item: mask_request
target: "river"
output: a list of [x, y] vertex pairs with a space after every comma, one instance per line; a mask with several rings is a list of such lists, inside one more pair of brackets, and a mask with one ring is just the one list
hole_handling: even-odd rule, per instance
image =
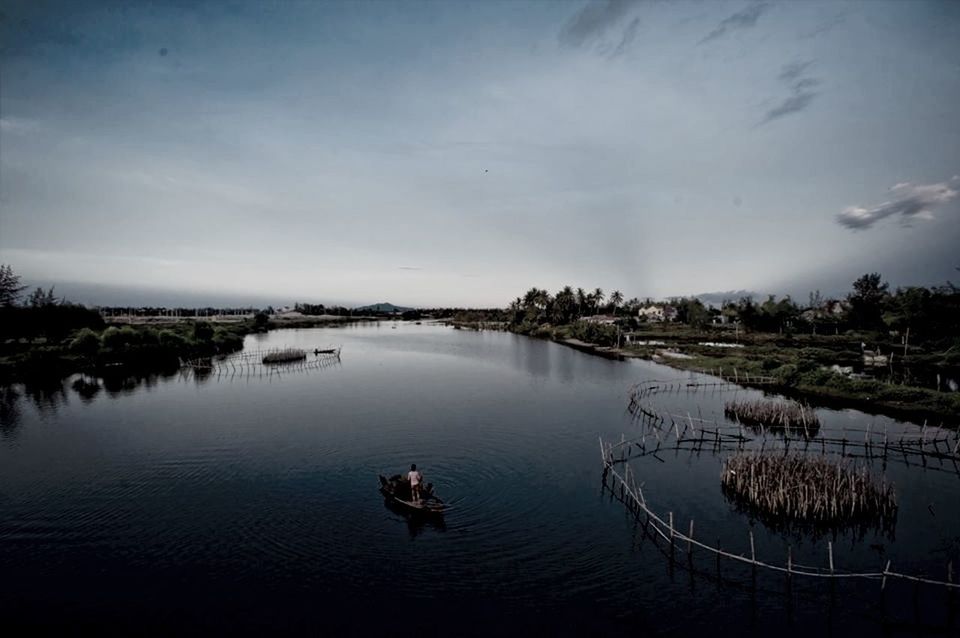
[[[184, 373], [111, 385], [98, 392], [7, 387], [0, 424], [0, 614], [6, 627], [130, 634], [230, 632], [393, 633], [479, 635], [510, 633], [712, 635], [724, 627], [753, 635], [874, 634], [922, 625], [956, 627], [942, 589], [889, 582], [882, 598], [879, 581], [824, 583], [760, 573], [755, 589], [745, 569], [696, 555], [694, 575], [643, 535], [643, 526], [602, 487], [598, 436], [611, 441], [636, 435], [638, 427], [626, 410], [628, 387], [641, 380], [697, 378], [653, 363], [608, 361], [552, 343], [500, 332], [459, 331], [437, 324], [385, 323], [284, 331], [246, 337], [245, 349], [342, 346], [341, 360], [333, 365], [274, 374], [244, 369], [202, 377]], [[897, 570], [945, 578], [949, 559], [960, 572], [960, 477], [950, 464], [872, 464], [895, 484], [900, 510], [894, 532], [840, 533], [833, 540], [837, 562], [845, 569], [878, 571], [889, 560]], [[754, 530], [758, 554], [783, 563], [788, 544], [797, 562], [826, 564], [826, 539], [769, 530], [732, 509], [719, 490], [722, 454], [669, 452], [632, 463], [648, 500], [658, 511], [696, 522], [697, 533], [733, 552], [746, 552], [747, 532]], [[441, 524], [411, 520], [386, 507], [377, 490], [377, 475], [399, 473], [415, 462], [451, 507]], [[825, 431], [868, 425], [878, 432], [918, 431], [918, 426], [851, 411], [817, 409]], [[678, 394], [659, 399], [663, 409], [722, 420], [723, 393]]]

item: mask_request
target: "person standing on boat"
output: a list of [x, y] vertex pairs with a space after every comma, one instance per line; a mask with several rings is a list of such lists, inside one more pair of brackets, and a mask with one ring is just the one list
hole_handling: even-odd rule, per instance
[[421, 492], [422, 474], [417, 469], [416, 464], [412, 464], [409, 472], [408, 473], [408, 479], [410, 483], [412, 497], [415, 501], [419, 501], [421, 497]]

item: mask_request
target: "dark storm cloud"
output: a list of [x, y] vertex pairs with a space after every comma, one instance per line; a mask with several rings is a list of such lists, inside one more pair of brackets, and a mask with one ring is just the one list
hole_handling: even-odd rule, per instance
[[798, 113], [806, 109], [820, 93], [814, 89], [822, 83], [819, 79], [807, 76], [807, 71], [813, 63], [813, 60], [792, 62], [783, 66], [777, 78], [788, 85], [790, 90], [790, 95], [781, 99], [779, 103], [767, 111], [760, 123], [762, 125], [791, 114]]
[[900, 183], [890, 189], [893, 198], [874, 207], [850, 206], [837, 215], [837, 222], [848, 229], [861, 230], [869, 228], [882, 219], [887, 217], [899, 215], [903, 226], [908, 226], [913, 219], [932, 219], [934, 209], [951, 201], [957, 197], [958, 192], [954, 187], [960, 179], [956, 176], [949, 182], [926, 184]]
[[[564, 27], [559, 36], [560, 42], [567, 46], [580, 47], [602, 36], [610, 29], [618, 24], [640, 0], [592, 0], [573, 16]], [[618, 49], [629, 44], [627, 35], [631, 41], [635, 36], [637, 20], [633, 20], [626, 30], [624, 36]]]
[[702, 44], [717, 39], [733, 31], [750, 28], [755, 26], [760, 16], [767, 11], [769, 5], [765, 3], [758, 3], [750, 6], [724, 19], [708, 34], [699, 42]]

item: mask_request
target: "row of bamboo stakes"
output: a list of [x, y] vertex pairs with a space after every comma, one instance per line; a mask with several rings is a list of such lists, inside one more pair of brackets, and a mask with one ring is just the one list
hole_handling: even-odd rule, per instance
[[281, 377], [286, 374], [293, 373], [305, 373], [340, 365], [340, 358], [336, 356], [321, 356], [315, 359], [288, 363], [280, 365], [264, 365], [254, 361], [242, 362], [223, 361], [201, 366], [184, 365], [180, 370], [181, 377], [188, 378], [192, 376], [199, 379], [214, 377], [218, 380], [225, 380]]
[[[219, 374], [231, 372], [239, 373], [245, 369], [264, 367], [264, 358], [281, 355], [292, 349], [270, 349], [262, 350], [245, 351], [220, 358], [197, 358], [182, 362], [182, 368], [210, 371]], [[340, 351], [338, 349], [332, 352], [318, 352], [312, 359], [306, 357], [306, 351], [300, 351], [304, 354], [303, 358], [291, 361], [280, 362], [284, 370], [309, 369], [326, 366], [340, 361]], [[281, 369], [276, 365], [266, 365], [265, 367], [276, 370]]]
[[[723, 381], [715, 383], [652, 381], [633, 386], [630, 391], [628, 410], [635, 418], [644, 420], [656, 436], [669, 431], [674, 431], [678, 442], [703, 442], [704, 438], [713, 439], [718, 443], [733, 441], [742, 447], [749, 442], [758, 440], [765, 446], [769, 429], [762, 424], [758, 426], [760, 438], [748, 436], [741, 423], [723, 423], [692, 416], [689, 412], [684, 415], [656, 409], [648, 402], [652, 396], [664, 393], [694, 392], [709, 389], [716, 391], [739, 388]], [[925, 467], [929, 458], [952, 462], [955, 472], [960, 473], [960, 431], [951, 433], [945, 428], [930, 428], [925, 421], [918, 434], [911, 435], [903, 432], [891, 437], [886, 426], [882, 431], [874, 430], [871, 423], [864, 429], [844, 427], [839, 434], [811, 436], [809, 428], [805, 430], [804, 451], [819, 444], [822, 453], [838, 450], [843, 457], [862, 445], [866, 458], [882, 457], [886, 460], [891, 453], [901, 455], [909, 465], [908, 456], [920, 456]], [[791, 438], [785, 438], [784, 443], [789, 447]]]
[[[668, 512], [666, 520], [657, 514], [648, 504], [640, 484], [636, 481], [623, 455], [618, 461], [614, 456], [633, 442], [623, 439], [617, 444], [605, 443], [601, 436], [599, 440], [603, 467], [603, 481], [606, 486], [608, 478], [612, 477], [615, 484], [610, 488], [615, 491], [619, 486], [620, 498], [637, 517], [644, 515], [650, 528], [669, 544], [671, 560], [677, 547], [685, 543], [688, 560], [692, 561], [694, 547], [698, 548], [716, 556], [718, 567], [722, 558], [748, 565], [753, 569], [762, 569], [785, 574], [788, 580], [795, 576], [802, 577], [840, 579], [869, 579], [881, 581], [881, 592], [885, 589], [888, 578], [945, 587], [952, 591], [960, 590], [960, 583], [954, 582], [953, 562], [949, 561], [946, 566], [946, 580], [900, 573], [891, 570], [891, 560], [887, 561], [882, 571], [866, 572], [851, 572], [838, 569], [835, 564], [832, 540], [827, 544], [827, 567], [797, 564], [793, 559], [791, 546], [787, 546], [786, 559], [783, 565], [757, 559], [752, 529], [748, 531], [749, 556], [744, 553], [736, 554], [721, 548], [719, 542], [714, 546], [696, 539], [694, 535], [694, 520], [690, 519], [688, 533], [682, 532], [675, 523], [673, 511]], [[618, 462], [623, 464], [623, 474], [617, 471], [616, 466]]]

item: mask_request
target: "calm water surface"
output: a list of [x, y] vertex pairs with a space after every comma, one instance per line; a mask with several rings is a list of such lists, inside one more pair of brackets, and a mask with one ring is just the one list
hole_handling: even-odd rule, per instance
[[[610, 440], [639, 432], [625, 410], [627, 388], [641, 379], [679, 378], [683, 374], [648, 362], [612, 362], [549, 343], [503, 333], [456, 331], [442, 326], [387, 323], [334, 329], [286, 330], [248, 338], [246, 348], [344, 346], [339, 365], [278, 375], [222, 374], [201, 379], [181, 374], [108, 388], [86, 399], [70, 388], [50, 394], [20, 387], [5, 389], [0, 436], [0, 620], [7, 627], [122, 633], [285, 632], [422, 633], [450, 635], [502, 633], [713, 635], [722, 628], [752, 635], [830, 633], [841, 635], [916, 634], [916, 622], [957, 632], [943, 591], [889, 583], [882, 605], [878, 582], [829, 584], [798, 581], [788, 590], [781, 578], [759, 574], [756, 592], [742, 570], [696, 557], [693, 571], [671, 564], [638, 524], [601, 486], [598, 435]], [[890, 462], [885, 475], [896, 483], [901, 509], [894, 536], [870, 531], [862, 541], [843, 534], [834, 541], [839, 562], [844, 568], [876, 571], [889, 559], [899, 570], [945, 577], [948, 559], [960, 567], [960, 478], [951, 466], [912, 467]], [[771, 532], [731, 509], [720, 492], [720, 455], [671, 452], [632, 463], [651, 504], [683, 521], [695, 518], [698, 534], [745, 553], [747, 531], [753, 528], [761, 557], [783, 563], [788, 543], [798, 561], [825, 565], [826, 540]], [[414, 461], [452, 507], [442, 525], [412, 521], [386, 507], [377, 490], [377, 475], [402, 472]], [[664, 409], [721, 419], [724, 396], [707, 394], [658, 398]], [[916, 427], [853, 411], [819, 411], [826, 428], [871, 426], [897, 431]]]

